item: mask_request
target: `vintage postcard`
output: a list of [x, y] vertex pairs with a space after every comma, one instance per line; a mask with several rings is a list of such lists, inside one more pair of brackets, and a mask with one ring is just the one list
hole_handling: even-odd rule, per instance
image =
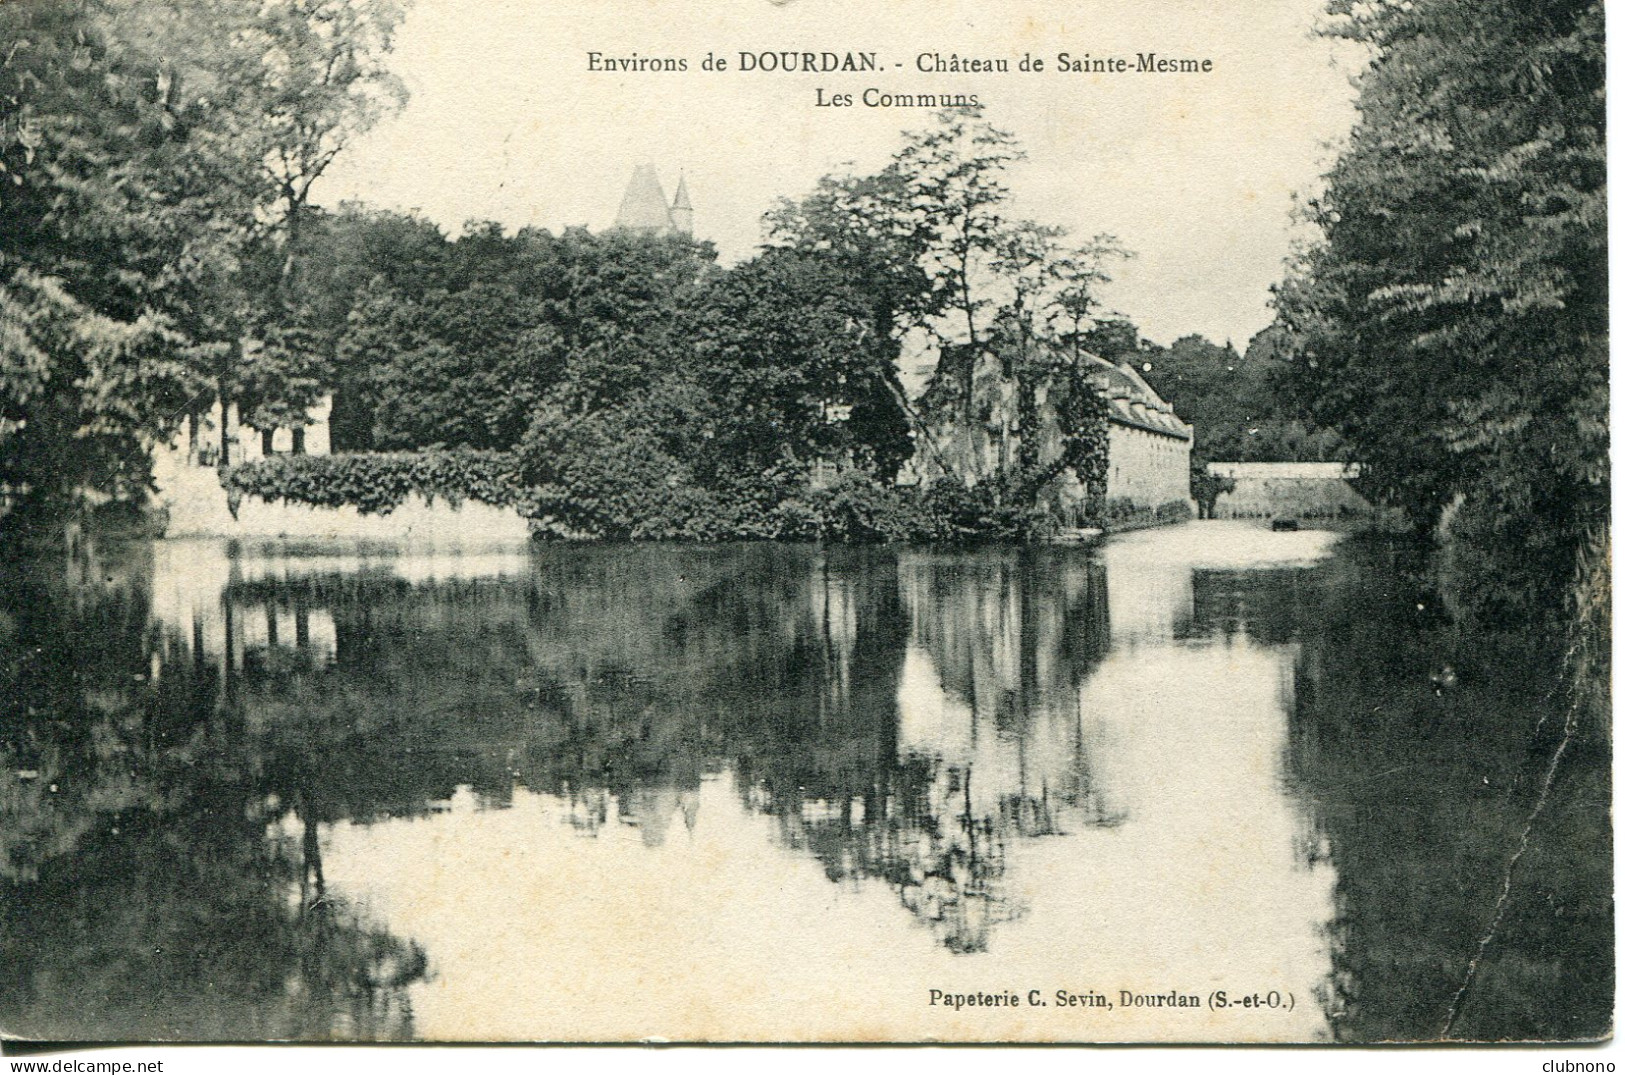
[[1550, 1043], [1559, 1063], [1595, 1063], [1614, 1025], [1609, 418], [1603, 14], [1601, 0], [930, 0], [212, 0], [0, 0], [0, 1030], [9, 1048], [61, 1042]]

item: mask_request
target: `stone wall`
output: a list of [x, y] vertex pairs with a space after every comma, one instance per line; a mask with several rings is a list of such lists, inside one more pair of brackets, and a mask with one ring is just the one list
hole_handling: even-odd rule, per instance
[[1191, 498], [1189, 476], [1191, 441], [1114, 422], [1109, 423], [1109, 456], [1106, 491], [1107, 500], [1129, 499], [1139, 506], [1154, 508], [1173, 502], [1189, 502]]
[[422, 545], [471, 551], [528, 541], [530, 524], [516, 512], [468, 500], [456, 508], [440, 499], [431, 505], [415, 494], [387, 515], [363, 515], [355, 507], [325, 508], [283, 502], [269, 503], [254, 497], [244, 497], [234, 518], [215, 469], [204, 467], [166, 467], [155, 473], [158, 506], [167, 514], [166, 538], [218, 537], [245, 540], [291, 540], [315, 542], [357, 542]]
[[1233, 479], [1237, 485], [1233, 492], [1219, 495], [1215, 503], [1215, 518], [1240, 518], [1286, 516], [1309, 518], [1328, 518], [1369, 515], [1373, 510], [1371, 503], [1350, 485], [1349, 479], [1359, 477], [1358, 464], [1294, 462], [1278, 463], [1213, 462], [1209, 466], [1210, 473]]

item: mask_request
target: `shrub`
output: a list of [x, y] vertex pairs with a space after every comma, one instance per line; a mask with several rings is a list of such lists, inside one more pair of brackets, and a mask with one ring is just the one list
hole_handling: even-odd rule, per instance
[[855, 544], [908, 542], [914, 540], [927, 526], [913, 491], [880, 482], [864, 472], [853, 471], [842, 474], [827, 488], [812, 491], [795, 504], [805, 519], [802, 536], [827, 542]]
[[692, 471], [661, 442], [661, 427], [614, 412], [569, 417], [554, 409], [534, 419], [520, 452], [523, 479], [532, 492], [535, 517], [542, 535], [628, 540], [707, 540], [715, 534], [716, 498], [695, 483]]
[[939, 481], [927, 486], [895, 486], [878, 481], [864, 472], [854, 471], [841, 475], [829, 488], [811, 492], [803, 499], [809, 536], [834, 543], [887, 543], [956, 544], [981, 541], [1026, 540], [1033, 536], [1041, 515], [1028, 506], [1013, 506], [1000, 496], [991, 482], [968, 488], [954, 481]]
[[1160, 522], [1173, 522], [1186, 521], [1192, 518], [1193, 513], [1190, 501], [1182, 499], [1165, 502], [1154, 509], [1154, 518]]
[[1117, 497], [1106, 501], [1101, 510], [1102, 522], [1106, 529], [1120, 529], [1157, 524], [1184, 521], [1192, 518], [1192, 509], [1189, 501], [1181, 499], [1168, 501], [1154, 507], [1147, 506], [1126, 497]]

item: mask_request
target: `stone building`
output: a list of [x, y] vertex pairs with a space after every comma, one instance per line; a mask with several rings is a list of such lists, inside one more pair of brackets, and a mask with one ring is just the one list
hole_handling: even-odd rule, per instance
[[1180, 419], [1173, 410], [1128, 363], [1114, 364], [1087, 352], [1081, 356], [1090, 373], [1090, 379], [1107, 400], [1109, 446], [1105, 496], [1107, 501], [1126, 500], [1138, 507], [1158, 507], [1177, 502], [1190, 502], [1190, 458], [1194, 427]]
[[972, 370], [972, 422], [958, 421], [952, 404], [932, 406], [928, 392], [924, 409], [939, 416], [924, 423], [919, 450], [911, 469], [924, 483], [949, 475], [973, 485], [1020, 466], [1023, 436], [1037, 436], [1039, 444], [1026, 455], [1042, 463], [1059, 459], [1066, 431], [1062, 415], [1068, 379], [1057, 374], [1075, 369], [1106, 404], [1108, 455], [1104, 486], [1090, 494], [1071, 470], [1064, 471], [1040, 494], [1058, 515], [1075, 519], [1107, 508], [1142, 510], [1191, 505], [1189, 468], [1193, 431], [1132, 367], [1083, 352], [1075, 356], [1050, 354], [1051, 373], [1033, 386], [1037, 431], [1021, 430], [1019, 387], [1007, 357], [984, 356]]

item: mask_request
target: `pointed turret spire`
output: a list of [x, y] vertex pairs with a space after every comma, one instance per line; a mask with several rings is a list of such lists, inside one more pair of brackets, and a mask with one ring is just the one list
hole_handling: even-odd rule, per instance
[[652, 164], [641, 164], [636, 167], [629, 183], [616, 219], [616, 227], [664, 232], [673, 230], [674, 223], [661, 186]]
[[671, 208], [670, 214], [673, 225], [680, 234], [692, 236], [693, 232], [693, 207], [689, 197], [685, 176], [680, 172], [679, 182]]

